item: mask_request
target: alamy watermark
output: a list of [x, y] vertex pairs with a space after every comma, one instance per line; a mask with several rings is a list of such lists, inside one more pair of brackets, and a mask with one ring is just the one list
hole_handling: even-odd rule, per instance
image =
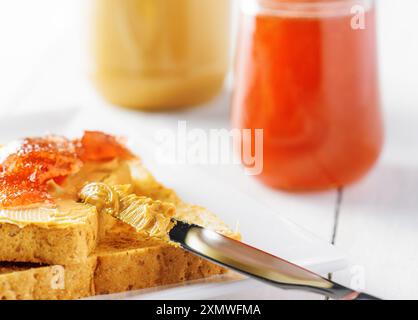
[[157, 147], [155, 158], [161, 164], [215, 165], [216, 164], [226, 165], [230, 164], [239, 165], [243, 164], [246, 175], [258, 175], [262, 173], [263, 169], [263, 129], [232, 129], [230, 130], [222, 128], [205, 130], [197, 128], [188, 129], [186, 121], [179, 121], [176, 130], [172, 130], [166, 129], [158, 131], [155, 136]]
[[358, 291], [362, 291], [366, 290], [366, 270], [364, 266], [358, 265], [354, 265], [349, 269], [351, 277], [350, 282], [350, 287], [354, 290]]
[[56, 290], [64, 290], [65, 288], [65, 269], [63, 266], [57, 265], [51, 267], [51, 276], [50, 285], [51, 289]]
[[366, 12], [367, 12], [366, 8], [362, 5], [357, 4], [359, 5], [356, 5], [352, 6], [350, 11], [353, 16], [352, 15], [351, 22], [351, 28], [354, 30], [362, 30], [366, 29]]

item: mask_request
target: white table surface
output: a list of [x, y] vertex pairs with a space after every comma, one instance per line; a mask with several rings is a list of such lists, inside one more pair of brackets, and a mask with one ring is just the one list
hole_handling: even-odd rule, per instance
[[[290, 194], [266, 188], [234, 167], [206, 167], [208, 171], [219, 179], [224, 179], [268, 205], [278, 209], [282, 215], [294, 221], [348, 254], [353, 264], [350, 268], [332, 275], [333, 279], [344, 284], [364, 289], [383, 298], [406, 299], [418, 299], [418, 249], [418, 79], [418, 39], [415, 34], [418, 29], [418, 2], [414, 0], [379, 0], [379, 30], [382, 91], [386, 125], [386, 144], [381, 160], [374, 170], [362, 181], [343, 190], [311, 194]], [[227, 127], [229, 110], [228, 104], [229, 92], [228, 88], [214, 101], [200, 108], [175, 114], [146, 114], [118, 109], [108, 105], [97, 96], [87, 78], [85, 52], [80, 40], [85, 38], [83, 8], [85, 0], [67, 0], [63, 1], [45, 0], [15, 0], [0, 2], [0, 115], [15, 114], [72, 107], [82, 108], [86, 114], [92, 114], [90, 128], [106, 123], [113, 124], [115, 133], [127, 135], [138, 134], [140, 125], [151, 137], [154, 130], [163, 127], [175, 128], [178, 120], [187, 120], [190, 127], [211, 128]], [[290, 297], [311, 299], [312, 295], [298, 294]]]

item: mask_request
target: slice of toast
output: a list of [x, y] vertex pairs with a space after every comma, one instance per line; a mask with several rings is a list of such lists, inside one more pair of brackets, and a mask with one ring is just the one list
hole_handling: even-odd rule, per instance
[[[58, 205], [54, 210], [47, 207], [35, 208], [0, 209], [0, 237], [2, 244], [0, 248], [0, 261], [23, 262], [28, 262], [52, 265], [56, 264], [63, 265], [82, 263], [93, 253], [96, 246], [100, 239], [105, 239], [107, 234], [130, 234], [132, 238], [136, 238], [135, 230], [107, 215], [97, 213], [94, 207], [77, 204], [78, 192], [83, 185], [88, 182], [104, 182], [111, 185], [118, 184], [130, 184], [134, 186], [135, 192], [139, 195], [173, 204], [176, 208], [176, 218], [210, 228], [232, 237], [236, 236], [220, 219], [203, 208], [185, 203], [171, 190], [158, 183], [147, 169], [145, 169], [139, 160], [127, 161], [120, 161], [116, 159], [111, 161], [102, 163], [86, 163], [78, 172], [67, 177], [63, 184], [51, 186], [50, 192], [54, 194], [54, 198], [61, 199], [67, 205]], [[74, 219], [70, 218], [68, 212], [73, 212]]]
[[193, 280], [224, 273], [225, 269], [200, 258], [181, 249], [153, 240], [135, 241], [131, 239], [121, 239], [120, 237], [102, 242], [98, 247], [95, 254], [82, 264], [68, 265], [64, 267], [58, 266], [43, 266], [31, 264], [5, 263], [0, 263], [0, 300], [13, 299], [76, 299], [97, 294], [107, 294], [179, 283], [189, 280]]
[[150, 240], [144, 241], [132, 241], [130, 238], [125, 240], [119, 238], [108, 240], [100, 244], [97, 250], [97, 262], [94, 277], [95, 294], [106, 294], [153, 287], [179, 283], [190, 280], [198, 279], [224, 273], [225, 269], [198, 257], [179, 248], [157, 241]]
[[77, 192], [85, 182], [110, 180], [115, 183], [131, 183], [130, 167], [125, 162], [117, 161], [111, 161], [104, 163], [88, 163], [78, 172], [68, 177], [62, 186], [52, 185], [51, 192], [58, 198], [56, 207], [44, 206], [25, 207], [8, 209], [0, 208], [0, 261], [40, 263], [50, 265], [56, 264], [61, 265], [75, 264], [85, 262], [94, 251], [99, 239], [104, 237], [104, 229], [106, 218], [98, 214], [94, 207], [77, 203]]
[[[110, 216], [102, 214], [98, 215], [94, 207], [81, 205], [73, 200], [67, 200], [55, 211], [38, 213], [35, 218], [43, 218], [33, 223], [34, 216], [29, 217], [21, 212], [14, 220], [9, 217], [2, 217], [0, 209], [0, 237], [2, 244], [0, 248], [0, 261], [39, 263], [49, 265], [72, 265], [85, 262], [94, 251], [99, 241], [115, 235], [136, 239], [137, 235], [134, 229]], [[120, 167], [116, 167], [116, 171], [110, 171], [100, 178], [108, 182], [117, 183], [124, 183], [129, 182], [133, 184], [137, 194], [173, 204], [176, 208], [176, 217], [197, 224], [214, 229], [228, 236], [238, 238], [220, 219], [203, 208], [185, 203], [177, 196], [173, 190], [166, 188], [154, 179], [151, 173], [138, 162], [133, 162], [131, 166], [132, 176], [126, 173], [126, 167], [122, 165], [122, 175]], [[69, 209], [76, 212], [68, 222]], [[78, 213], [81, 209], [73, 209], [82, 207], [83, 213]]]
[[45, 208], [17, 210], [6, 210], [0, 209], [0, 237], [1, 241], [0, 252], [0, 261], [19, 262], [27, 262], [47, 264], [75, 264], [85, 262], [95, 249], [97, 240], [98, 220], [95, 207], [88, 206], [71, 201], [64, 201], [59, 203], [57, 208], [51, 209]]

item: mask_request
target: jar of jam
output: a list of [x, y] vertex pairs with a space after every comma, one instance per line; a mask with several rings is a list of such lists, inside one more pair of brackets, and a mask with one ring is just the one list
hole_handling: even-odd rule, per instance
[[333, 188], [349, 184], [364, 175], [377, 160], [382, 147], [383, 135], [379, 96], [376, 37], [375, 10], [374, 2], [369, 0], [251, 0], [243, 2], [237, 55], [232, 113], [232, 126], [241, 129], [264, 129], [263, 171], [258, 177], [265, 183], [273, 187], [293, 191], [301, 191]]

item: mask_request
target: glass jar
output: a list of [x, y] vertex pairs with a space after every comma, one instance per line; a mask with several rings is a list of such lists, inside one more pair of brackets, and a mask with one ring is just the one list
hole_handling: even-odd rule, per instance
[[94, 0], [93, 12], [94, 18], [93, 47], [94, 81], [101, 94], [111, 103], [127, 107], [149, 110], [176, 108], [199, 104], [207, 101], [220, 92], [228, 66], [229, 54], [229, 0]]
[[265, 183], [273, 187], [294, 191], [325, 189], [343, 186], [356, 180], [365, 174], [376, 161], [381, 150], [383, 135], [380, 107], [377, 62], [375, 11], [374, 2], [369, 0], [250, 0], [243, 3], [238, 44], [232, 112], [232, 127], [243, 129], [264, 129], [263, 173], [258, 176]]

